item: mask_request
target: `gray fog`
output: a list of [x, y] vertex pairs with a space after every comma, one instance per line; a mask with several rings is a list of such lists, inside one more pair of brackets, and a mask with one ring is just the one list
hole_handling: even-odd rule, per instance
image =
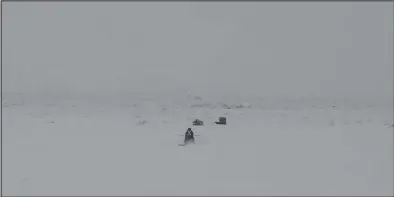
[[364, 96], [393, 97], [393, 11], [392, 2], [296, 2], [292, 3], [256, 2], [51, 2], [4, 2], [3, 10], [3, 92], [141, 92], [188, 90], [193, 91], [216, 91], [250, 93], [262, 95], [325, 96], [341, 97], [348, 96]]

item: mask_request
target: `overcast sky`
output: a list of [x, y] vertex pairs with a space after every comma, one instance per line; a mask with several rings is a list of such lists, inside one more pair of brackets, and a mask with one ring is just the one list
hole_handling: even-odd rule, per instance
[[295, 96], [350, 95], [354, 96], [371, 95], [392, 96], [393, 88], [393, 11], [392, 2], [317, 2], [313, 3], [299, 2], [290, 3], [258, 2], [90, 2], [21, 3], [4, 2], [3, 7], [3, 91], [75, 91], [82, 92], [151, 91], [185, 89], [199, 91], [219, 90], [270, 95], [286, 94]]

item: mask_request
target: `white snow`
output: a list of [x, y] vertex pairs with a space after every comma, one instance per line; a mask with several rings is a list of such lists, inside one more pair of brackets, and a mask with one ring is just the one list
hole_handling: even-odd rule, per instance
[[[316, 101], [308, 100], [277, 100], [257, 99], [241, 100], [237, 103], [248, 103], [249, 108], [225, 108], [218, 103], [226, 103], [225, 100], [208, 100], [206, 96], [164, 98], [160, 96], [97, 102], [72, 100], [36, 103], [26, 98], [22, 104], [13, 105], [10, 99], [3, 106], [3, 195], [189, 195], [379, 195], [393, 195], [393, 117], [391, 104], [346, 102], [323, 100]], [[183, 141], [183, 134], [189, 126], [196, 132], [196, 144], [183, 147], [175, 146]], [[217, 120], [219, 116], [227, 117], [228, 126], [210, 124]], [[205, 122], [205, 126], [192, 126], [192, 122], [197, 117]]]
[[[1, 89], [2, 97], [2, 196], [111, 196], [190, 195], [275, 196], [336, 195], [365, 196], [394, 195], [393, 188], [393, 11], [391, 2], [361, 3], [354, 2], [306, 3], [241, 2], [191, 2], [79, 3], [5, 3], [1, 32], [4, 37], [2, 45]], [[196, 132], [196, 144], [179, 148], [184, 133], [189, 126]], [[226, 116], [228, 125], [211, 124]], [[204, 126], [191, 126], [195, 118], [204, 121]]]

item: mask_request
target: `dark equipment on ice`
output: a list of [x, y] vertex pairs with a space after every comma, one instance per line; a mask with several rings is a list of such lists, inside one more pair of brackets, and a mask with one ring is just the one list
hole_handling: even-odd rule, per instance
[[194, 134], [194, 132], [190, 129], [192, 128], [188, 128], [185, 134], [184, 144], [195, 143]]
[[226, 125], [226, 118], [224, 117], [219, 117], [219, 121], [214, 123], [218, 124], [225, 125]]
[[203, 126], [204, 124], [202, 120], [196, 119], [197, 120], [193, 121], [193, 126]]

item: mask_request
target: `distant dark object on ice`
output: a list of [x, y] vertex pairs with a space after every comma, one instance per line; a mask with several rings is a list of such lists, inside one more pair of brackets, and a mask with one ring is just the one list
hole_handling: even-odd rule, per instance
[[225, 125], [226, 125], [226, 118], [224, 117], [219, 117], [219, 121], [214, 123], [218, 124]]
[[196, 126], [203, 126], [204, 124], [202, 120], [197, 119], [193, 121], [193, 125]]
[[136, 123], [138, 125], [143, 125], [147, 124], [147, 120], [139, 118], [137, 118]]
[[389, 125], [391, 124], [383, 124], [389, 127], [387, 128], [394, 128], [394, 124]]
[[235, 107], [237, 108], [250, 108], [253, 106], [249, 103], [245, 102], [245, 103], [240, 104]]

